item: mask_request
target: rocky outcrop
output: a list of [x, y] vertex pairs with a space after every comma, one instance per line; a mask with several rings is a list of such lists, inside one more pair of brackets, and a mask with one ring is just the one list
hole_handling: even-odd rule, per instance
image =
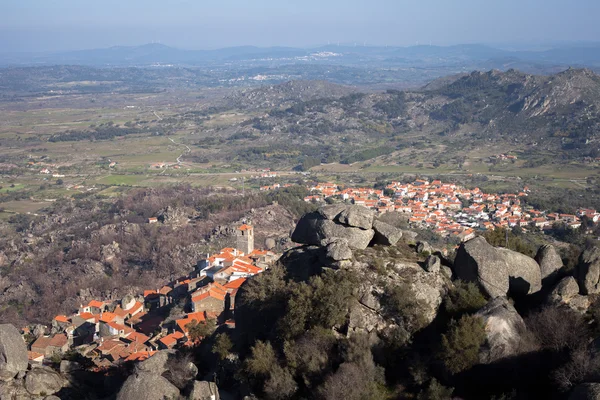
[[373, 240], [373, 244], [388, 246], [392, 246], [396, 244], [402, 237], [402, 231], [386, 223], [379, 221], [373, 221], [373, 227], [375, 234]]
[[458, 279], [477, 283], [486, 295], [492, 298], [508, 295], [509, 291], [513, 294], [522, 295], [534, 293], [541, 289], [541, 275], [539, 266], [533, 259], [522, 254], [506, 249], [493, 247], [482, 237], [477, 237], [464, 243], [459, 247], [454, 264], [454, 273]]
[[334, 241], [333, 241], [326, 246], [326, 257], [334, 261], [341, 261], [348, 260], [352, 259], [353, 255], [348, 243], [346, 239], [339, 239]]
[[361, 228], [365, 230], [369, 230], [373, 228], [374, 213], [373, 211], [364, 207], [355, 205], [346, 207], [338, 214], [335, 220], [340, 223], [348, 226], [353, 227]]
[[166, 208], [158, 213], [158, 220], [166, 224], [180, 225], [188, 222], [187, 216], [184, 210], [175, 207], [167, 206]]
[[[407, 291], [407, 299], [413, 299], [419, 308], [419, 313], [425, 324], [429, 324], [436, 316], [443, 299], [448, 289], [448, 279], [439, 271], [426, 272], [418, 263], [399, 260], [397, 256], [379, 251], [375, 248], [370, 248], [360, 253], [348, 268], [354, 270], [359, 277], [361, 282], [373, 282], [369, 284], [365, 284], [359, 289], [358, 297], [365, 310], [358, 310], [366, 321], [378, 321], [375, 326], [363, 325], [365, 330], [375, 329], [391, 322], [376, 318], [383, 307], [381, 303], [383, 294], [386, 290], [386, 286], [400, 286]], [[377, 275], [369, 266], [375, 261], [385, 265], [386, 275], [382, 282]], [[360, 319], [355, 315], [355, 320]], [[371, 315], [372, 310], [375, 314]]]
[[160, 400], [167, 398], [179, 398], [180, 392], [178, 388], [162, 376], [168, 369], [167, 364], [169, 358], [175, 356], [176, 352], [172, 350], [158, 352], [151, 357], [137, 365], [133, 374], [128, 377], [117, 395], [117, 400], [153, 399]]
[[563, 266], [562, 260], [555, 247], [551, 245], [542, 245], [539, 249], [534, 259], [537, 261], [540, 267], [542, 281], [544, 285], [552, 284], [556, 281], [558, 273]]
[[48, 367], [35, 367], [26, 374], [25, 381], [25, 387], [28, 393], [35, 395], [51, 395], [60, 391], [63, 387], [67, 385], [67, 380], [60, 374]]
[[152, 400], [177, 399], [180, 395], [179, 389], [162, 376], [151, 372], [140, 371], [136, 371], [127, 379], [121, 388], [117, 396], [117, 400], [140, 400], [138, 399]]
[[576, 311], [584, 313], [586, 312], [590, 305], [590, 300], [587, 296], [579, 295], [579, 287], [575, 278], [570, 276], [562, 279], [551, 292], [548, 299], [549, 303], [557, 305], [565, 305]]
[[580, 293], [586, 295], [600, 293], [600, 287], [599, 283], [600, 279], [600, 248], [596, 247], [592, 247], [587, 249], [581, 254], [577, 268], [577, 275]]
[[334, 241], [341, 239], [345, 239], [349, 247], [355, 249], [364, 249], [368, 247], [374, 235], [373, 229], [364, 229], [359, 227], [347, 226], [326, 218], [322, 212], [314, 212], [305, 215], [301, 218], [292, 234], [291, 238], [293, 242], [304, 244], [320, 246], [325, 246]]
[[202, 381], [195, 381], [192, 391], [189, 397], [190, 400], [219, 400], [220, 398], [218, 389], [216, 384], [212, 382]]
[[424, 241], [419, 241], [421, 242], [418, 242], [416, 247], [417, 253], [429, 253], [429, 254], [433, 253], [433, 249], [429, 243]]
[[569, 400], [600, 400], [600, 383], [585, 383], [579, 385], [574, 388], [570, 396], [569, 395]]
[[490, 363], [503, 358], [511, 356], [518, 353], [521, 341], [522, 334], [526, 331], [526, 326], [522, 318], [505, 297], [497, 297], [491, 301], [474, 315], [481, 317], [484, 323], [486, 334], [486, 341], [480, 352], [480, 361], [484, 363]]
[[441, 268], [441, 261], [439, 257], [434, 255], [430, 255], [426, 260], [424, 266], [425, 270], [429, 272], [439, 272]]
[[287, 273], [294, 279], [300, 281], [308, 280], [312, 276], [318, 274], [322, 271], [322, 267], [325, 266], [323, 261], [326, 257], [326, 252], [325, 248], [317, 246], [300, 246], [286, 251], [280, 258], [279, 262], [286, 267]]
[[14, 325], [10, 324], [0, 324], [0, 380], [7, 378], [10, 379], [16, 375], [21, 371], [26, 371], [28, 367], [27, 347], [20, 333]]

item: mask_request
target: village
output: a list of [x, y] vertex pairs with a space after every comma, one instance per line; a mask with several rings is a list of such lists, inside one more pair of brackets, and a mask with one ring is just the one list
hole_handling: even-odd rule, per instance
[[[51, 363], [70, 351], [75, 351], [91, 360], [97, 369], [109, 368], [120, 362], [143, 360], [153, 355], [156, 351], [197, 345], [215, 329], [235, 329], [235, 299], [239, 288], [248, 278], [267, 270], [280, 256], [272, 251], [254, 249], [254, 228], [249, 224], [243, 224], [236, 229], [236, 247], [222, 248], [218, 254], [207, 254], [189, 274], [159, 288], [150, 288], [136, 295], [129, 295], [118, 301], [92, 299], [70, 315], [56, 315], [51, 326], [39, 331], [26, 326], [21, 332], [29, 345], [29, 358], [32, 363]], [[530, 193], [527, 187], [517, 194], [485, 194], [479, 188], [469, 189], [454, 184], [418, 179], [411, 183], [391, 182], [384, 189], [364, 188], [343, 188], [333, 183], [318, 183], [307, 188], [310, 193], [303, 201], [319, 204], [334, 201], [344, 201], [372, 209], [380, 215], [390, 212], [404, 213], [411, 227], [430, 229], [441, 236], [467, 241], [481, 231], [519, 226], [523, 229], [551, 229], [554, 223], [561, 222], [574, 229], [579, 227], [584, 216], [597, 223], [600, 215], [596, 210], [578, 209], [576, 215], [550, 213], [523, 206], [522, 199]], [[260, 189], [273, 190], [287, 185], [274, 184]], [[148, 219], [148, 223], [157, 223], [156, 217]]]
[[[53, 319], [51, 327], [43, 327], [44, 332], [33, 332], [31, 327], [25, 327], [22, 331], [25, 340], [30, 343], [28, 354], [30, 363], [49, 364], [58, 360], [70, 351], [75, 351], [93, 362], [95, 370], [102, 370], [126, 361], [139, 361], [149, 358], [158, 350], [179, 348], [199, 344], [203, 338], [217, 328], [230, 329], [235, 327], [235, 300], [238, 289], [250, 277], [266, 270], [279, 257], [275, 252], [254, 249], [254, 228], [248, 224], [243, 224], [236, 229], [236, 248], [224, 248], [217, 254], [209, 255], [198, 261], [196, 268], [189, 274], [159, 288], [146, 290], [134, 296], [129, 295], [118, 301], [106, 301], [94, 299], [83, 305], [72, 315], [58, 315]], [[181, 307], [182, 313], [170, 311], [177, 306]]]
[[[440, 236], [454, 238], [463, 241], [473, 238], [478, 231], [493, 230], [497, 228], [509, 228], [520, 227], [524, 230], [531, 229], [550, 230], [556, 222], [561, 222], [573, 229], [581, 227], [581, 218], [586, 217], [596, 223], [600, 218], [600, 214], [596, 210], [588, 209], [578, 209], [576, 215], [566, 214], [550, 213], [523, 206], [522, 199], [528, 196], [529, 188], [525, 187], [521, 192], [512, 194], [485, 194], [479, 188], [469, 189], [455, 184], [419, 179], [411, 183], [392, 182], [383, 189], [365, 188], [342, 188], [334, 183], [321, 183], [307, 187], [311, 194], [303, 199], [307, 202], [321, 203], [335, 199], [361, 205], [374, 210], [379, 214], [396, 211], [407, 215], [410, 227], [431, 229]], [[277, 189], [280, 185], [276, 185], [260, 187], [262, 191]]]

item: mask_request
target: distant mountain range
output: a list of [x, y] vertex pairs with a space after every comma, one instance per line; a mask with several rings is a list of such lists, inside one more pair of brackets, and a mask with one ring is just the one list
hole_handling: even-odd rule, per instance
[[464, 66], [470, 68], [480, 66], [484, 68], [520, 67], [529, 64], [538, 64], [546, 66], [575, 66], [600, 67], [600, 44], [573, 45], [558, 47], [543, 51], [511, 51], [478, 44], [447, 46], [378, 47], [368, 46], [345, 46], [331, 45], [305, 49], [286, 47], [273, 47], [265, 48], [249, 46], [235, 47], [213, 50], [183, 50], [160, 44], [147, 44], [139, 46], [119, 46], [101, 49], [48, 53], [8, 53], [0, 54], [0, 66], [62, 65], [111, 66], [152, 66], [163, 65], [196, 66], [234, 64], [238, 63], [256, 65], [279, 65], [283, 63], [324, 63], [338, 65], [354, 65], [414, 67]]

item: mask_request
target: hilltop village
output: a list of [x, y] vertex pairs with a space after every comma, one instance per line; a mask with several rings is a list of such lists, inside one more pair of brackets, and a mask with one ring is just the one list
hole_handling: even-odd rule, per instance
[[[522, 199], [528, 196], [529, 188], [525, 186], [520, 193], [490, 194], [483, 193], [479, 188], [470, 189], [449, 183], [444, 183], [439, 180], [417, 180], [411, 183], [392, 182], [383, 189], [365, 188], [343, 188], [333, 183], [321, 183], [307, 187], [311, 194], [303, 199], [307, 202], [321, 203], [335, 199], [367, 207], [381, 214], [394, 211], [406, 214], [411, 227], [430, 229], [442, 237], [449, 237], [464, 241], [472, 239], [477, 231], [493, 230], [497, 228], [512, 228], [518, 226], [525, 230], [533, 228], [544, 230], [552, 229], [554, 223], [561, 222], [574, 229], [581, 227], [581, 218], [586, 217], [596, 223], [600, 218], [600, 213], [591, 209], [578, 209], [576, 215], [552, 213], [523, 206]], [[277, 189], [278, 185], [261, 187], [261, 191]]]
[[23, 328], [22, 333], [29, 344], [29, 362], [42, 364], [52, 362], [53, 358], [62, 356], [72, 349], [93, 361], [97, 370], [108, 368], [120, 362], [143, 360], [151, 356], [158, 350], [178, 348], [197, 344], [218, 327], [235, 328], [235, 300], [238, 289], [246, 279], [267, 269], [279, 256], [272, 251], [254, 249], [254, 228], [245, 223], [236, 229], [236, 248], [223, 248], [218, 254], [208, 255], [197, 263], [196, 267], [188, 276], [182, 277], [159, 288], [146, 290], [134, 296], [129, 294], [119, 301], [105, 301], [94, 298], [71, 315], [58, 315], [53, 319], [51, 327], [36, 326]]

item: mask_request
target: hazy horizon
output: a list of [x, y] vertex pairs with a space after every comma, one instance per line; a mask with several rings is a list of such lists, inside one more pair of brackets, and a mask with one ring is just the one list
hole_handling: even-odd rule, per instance
[[181, 0], [168, 4], [155, 0], [132, 0], [124, 4], [115, 0], [86, 4], [73, 0], [56, 0], [52, 2], [37, 0], [20, 1], [6, 0], [0, 6], [0, 52], [25, 52], [60, 51], [138, 45], [155, 42], [183, 49], [197, 50], [250, 45], [262, 47], [278, 46], [310, 47], [332, 43], [402, 46], [420, 44], [449, 45], [475, 43], [497, 46], [528, 47], [568, 42], [600, 42], [600, 26], [596, 22], [596, 15], [600, 14], [600, 2], [577, 0], [568, 4], [558, 0], [526, 1], [509, 0], [496, 4], [482, 4], [475, 0], [462, 0], [450, 3], [443, 0], [429, 0], [417, 3], [402, 0], [350, 1], [333, 0], [325, 2], [309, 0], [299, 5], [283, 4], [274, 0], [261, 0], [250, 3], [237, 0], [225, 2], [207, 1], [202, 4]]

